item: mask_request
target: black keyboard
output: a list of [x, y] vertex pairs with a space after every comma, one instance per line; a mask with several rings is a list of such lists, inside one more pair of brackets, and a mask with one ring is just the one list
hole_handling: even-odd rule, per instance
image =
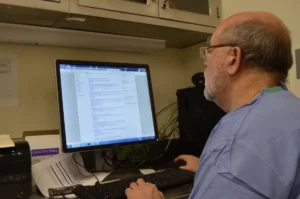
[[83, 199], [121, 199], [126, 198], [125, 191], [129, 187], [130, 183], [135, 182], [139, 178], [143, 178], [147, 182], [155, 184], [160, 191], [162, 191], [180, 186], [185, 184], [192, 183], [194, 178], [195, 173], [177, 168], [173, 168], [151, 174], [143, 175], [127, 179], [101, 184], [97, 182], [94, 186], [85, 186], [79, 187], [73, 190], [73, 192], [78, 198]]

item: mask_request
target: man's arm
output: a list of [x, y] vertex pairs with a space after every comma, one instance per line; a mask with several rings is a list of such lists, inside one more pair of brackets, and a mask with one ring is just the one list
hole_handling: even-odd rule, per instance
[[[224, 174], [217, 174], [201, 196], [197, 194], [194, 195], [192, 199], [204, 199], [212, 199], [210, 198], [217, 199], [271, 199], [267, 197], [254, 190], [245, 183], [242, 182], [238, 179], [237, 179], [230, 174], [222, 173]], [[194, 187], [195, 190], [198, 187]]]

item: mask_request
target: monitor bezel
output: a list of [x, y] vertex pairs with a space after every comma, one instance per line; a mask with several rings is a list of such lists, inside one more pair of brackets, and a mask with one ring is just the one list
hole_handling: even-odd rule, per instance
[[[157, 125], [155, 108], [153, 94], [151, 78], [149, 65], [145, 64], [130, 63], [112, 62], [91, 61], [75, 60], [71, 60], [57, 59], [56, 62], [56, 78], [58, 101], [59, 113], [60, 129], [60, 133], [62, 148], [63, 152], [67, 153], [72, 152], [80, 152], [101, 149], [123, 146], [128, 146], [148, 143], [152, 143], [158, 141], [158, 130]], [[147, 75], [149, 92], [151, 108], [152, 112], [153, 123], [155, 134], [154, 138], [146, 140], [128, 142], [102, 145], [88, 146], [73, 148], [68, 148], [67, 145], [65, 125], [64, 118], [64, 113], [62, 95], [61, 80], [60, 65], [63, 64], [67, 64], [81, 66], [91, 65], [98, 66], [104, 65], [102, 66], [116, 67], [139, 68], [145, 68]]]

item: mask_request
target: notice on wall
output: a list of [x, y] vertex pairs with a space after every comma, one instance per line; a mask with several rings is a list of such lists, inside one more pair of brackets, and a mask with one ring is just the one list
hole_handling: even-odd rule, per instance
[[17, 56], [15, 55], [4, 54], [0, 54], [0, 106], [18, 106], [18, 84], [17, 65]]

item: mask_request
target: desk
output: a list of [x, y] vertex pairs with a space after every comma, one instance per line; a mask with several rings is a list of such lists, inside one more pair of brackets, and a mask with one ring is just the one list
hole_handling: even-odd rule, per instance
[[[167, 190], [163, 192], [165, 197], [165, 199], [170, 199], [185, 195], [190, 194], [193, 187], [193, 183], [188, 184], [184, 185], [171, 189]], [[111, 174], [106, 177], [104, 181], [110, 181], [116, 179], [125, 179], [130, 178], [139, 174], [135, 171], [125, 170], [120, 170]], [[42, 196], [37, 194], [38, 193], [34, 193], [30, 199], [44, 199], [46, 198]]]
[[[192, 189], [193, 185], [194, 184], [187, 184], [173, 189], [169, 189], [169, 190], [163, 192], [165, 197], [165, 199], [169, 199], [176, 198], [180, 196], [186, 195], [190, 193]], [[45, 197], [43, 197], [43, 196], [36, 193], [33, 193], [33, 194], [30, 199], [45, 199]]]

